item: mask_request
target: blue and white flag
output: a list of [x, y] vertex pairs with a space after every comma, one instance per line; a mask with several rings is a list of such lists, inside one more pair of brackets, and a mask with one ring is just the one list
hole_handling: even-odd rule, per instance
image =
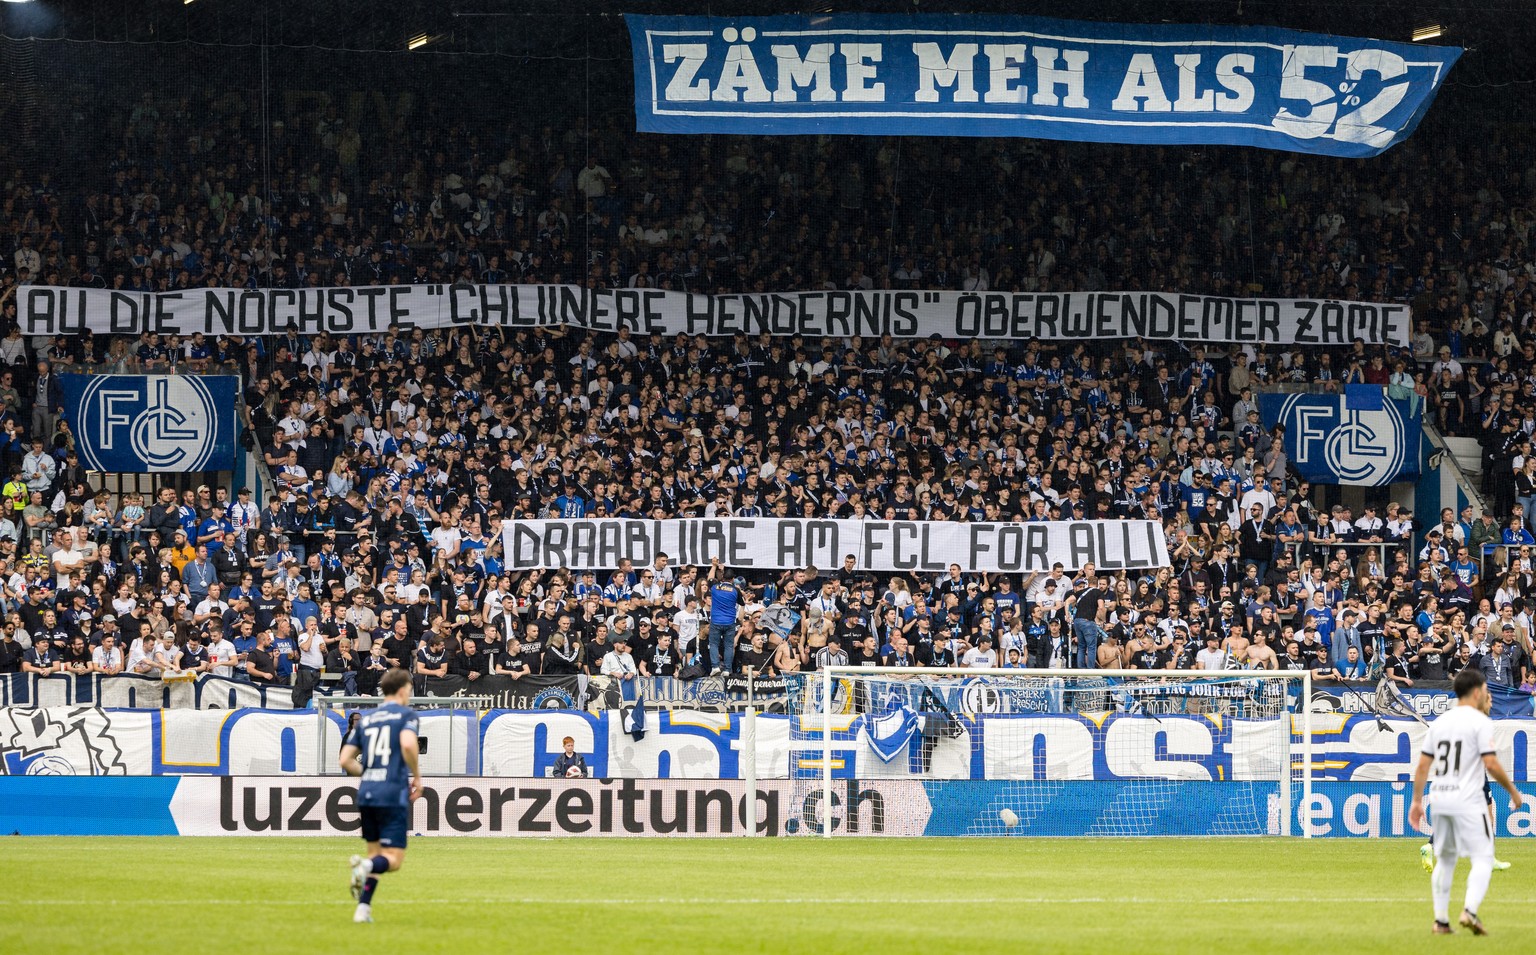
[[235, 461], [237, 378], [230, 376], [130, 375], [62, 375], [65, 416], [72, 425], [81, 462], [90, 470], [113, 472], [194, 472], [232, 469]]
[[919, 716], [909, 703], [906, 687], [885, 687], [884, 700], [879, 710], [864, 717], [867, 736], [870, 745], [879, 758], [888, 763], [906, 751], [907, 746], [919, 729]]
[[729, 18], [630, 15], [638, 129], [644, 133], [825, 134], [1020, 137], [1141, 144], [1234, 144], [1349, 157], [1373, 156], [1405, 138], [1419, 124], [1460, 49], [1313, 34], [1269, 27], [1093, 23], [995, 15], [841, 15]]
[[1259, 395], [1259, 405], [1264, 427], [1285, 426], [1283, 450], [1300, 477], [1318, 484], [1379, 486], [1416, 477], [1419, 471], [1422, 435], [1422, 415], [1406, 401], [1384, 398], [1380, 387], [1349, 388], [1345, 394]]

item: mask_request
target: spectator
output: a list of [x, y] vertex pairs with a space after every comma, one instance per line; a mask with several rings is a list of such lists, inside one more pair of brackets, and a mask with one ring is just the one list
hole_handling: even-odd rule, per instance
[[978, 645], [966, 650], [961, 664], [968, 668], [995, 668], [997, 664], [997, 655], [993, 645], [993, 637], [989, 634], [983, 634], [978, 637]]
[[167, 680], [180, 678], [182, 674], [181, 662], [183, 655], [182, 649], [176, 646], [172, 632], [166, 629], [153, 642], [148, 654], [150, 672]]
[[449, 675], [458, 676], [472, 683], [483, 678], [490, 673], [488, 658], [473, 636], [466, 636], [461, 642], [458, 652], [453, 655], [448, 671]]
[[[707, 645], [712, 676], [732, 672], [738, 625], [738, 608], [740, 597], [738, 580], [721, 578], [713, 581], [709, 589], [709, 628]], [[718, 560], [712, 570], [712, 576], [721, 570]]]
[[1518, 676], [1512, 656], [1508, 651], [1509, 643], [1501, 639], [1490, 642], [1485, 653], [1481, 657], [1479, 665], [1488, 682], [1506, 686], [1517, 686]]
[[251, 681], [258, 686], [278, 685], [277, 672], [278, 667], [273, 652], [273, 637], [270, 631], [264, 631], [257, 635], [255, 648], [248, 653], [246, 663], [246, 671]]
[[[814, 669], [820, 670], [832, 666], [847, 666], [849, 662], [849, 656], [841, 647], [839, 638], [833, 634], [824, 646], [814, 654]], [[953, 666], [953, 659], [951, 655], [948, 665]]]
[[236, 666], [239, 661], [239, 655], [234, 643], [226, 637], [222, 620], [211, 620], [206, 625], [207, 672], [224, 679], [233, 679], [236, 674]]
[[1221, 648], [1221, 639], [1219, 635], [1212, 633], [1205, 636], [1205, 648], [1198, 652], [1196, 659], [1196, 668], [1203, 670], [1223, 670], [1227, 669], [1228, 653]]
[[[93, 672], [106, 676], [118, 675], [124, 672], [124, 659], [121, 647], [117, 645], [116, 637], [112, 634], [104, 634], [99, 643], [91, 653], [91, 667]], [[4, 672], [5, 654], [4, 645], [0, 643], [0, 672]]]
[[33, 637], [32, 646], [22, 654], [21, 672], [45, 676], [61, 672], [62, 664], [56, 651], [52, 648], [50, 639], [46, 633], [39, 633]]
[[601, 659], [601, 674], [625, 682], [634, 680], [639, 673], [629, 648], [629, 641], [623, 637], [616, 639], [611, 650]]
[[[1134, 611], [1166, 610], [1159, 632], [1228, 643], [1270, 586], [1267, 647], [1298, 626], [1297, 660], [1357, 645], [1332, 619], [1358, 621], [1360, 654], [1378, 667], [1397, 606], [1437, 598], [1419, 629], [1459, 657], [1474, 639], [1455, 607], [1485, 587], [1528, 600], [1532, 400], [1525, 392], [1536, 320], [1527, 214], [1490, 190], [1472, 221], [1432, 182], [1424, 210], [1400, 210], [1369, 170], [1301, 158], [1244, 174], [1291, 201], [1295, 215], [1227, 206], [1217, 151], [1199, 154], [1171, 175], [1132, 175], [1114, 147], [998, 140], [964, 185], [914, 195], [915, 176], [840, 188], [813, 144], [766, 139], [727, 167], [641, 137], [609, 137], [576, 162], [561, 136], [478, 131], [508, 161], [486, 164], [432, 129], [396, 150], [370, 149], [366, 131], [328, 120], [322, 134], [274, 152], [273, 190], [224, 185], [195, 170], [250, 147], [250, 131], [225, 120], [215, 99], [196, 94], [146, 129], [104, 103], [91, 131], [127, 155], [49, 189], [68, 216], [44, 230], [26, 169], [5, 186], [18, 214], [1, 226], [0, 304], [13, 304], [23, 262], [30, 280], [147, 292], [202, 284], [234, 288], [515, 281], [733, 292], [841, 287], [1055, 291], [1115, 287], [1409, 302], [1416, 320], [1411, 348], [1182, 347], [1164, 342], [963, 342], [650, 335], [474, 327], [350, 336], [292, 333], [264, 340], [143, 334], [0, 339], [0, 459], [14, 479], [6, 485], [17, 573], [46, 590], [15, 595], [32, 628], [53, 605], [61, 633], [98, 640], [88, 623], [111, 605], [127, 627], [128, 670], [151, 665], [140, 636], [203, 628], [215, 662], [214, 620], [248, 640], [247, 665], [265, 635], [268, 681], [289, 681], [305, 616], [315, 615], [327, 648], [349, 639], [358, 655], [418, 666], [425, 635], [442, 636], [449, 666], [494, 630], [500, 671], [574, 673], [601, 666], [596, 618], [676, 609], [670, 629], [608, 619], [644, 672], [685, 671], [706, 646], [711, 669], [730, 673], [765, 653], [780, 672], [810, 666], [874, 639], [881, 659], [905, 639], [912, 659], [949, 666], [992, 647], [1027, 650], [1031, 664], [1093, 666], [1125, 586]], [[507, 572], [496, 544], [503, 520], [555, 516], [785, 516], [952, 520], [1146, 516], [1164, 521], [1177, 556], [1170, 575], [1054, 574], [1043, 582], [998, 576], [894, 583], [866, 602], [853, 567], [737, 581], [728, 567], [605, 568], [596, 608], [584, 611], [593, 579], [564, 570]], [[1279, 381], [1323, 390], [1362, 380], [1429, 406], [1441, 430], [1483, 441], [1492, 508], [1425, 546], [1404, 510], [1321, 516], [1252, 405]], [[243, 489], [199, 488], [183, 503], [169, 485], [145, 502], [79, 493], [57, 386], [60, 370], [230, 371], [243, 377], [251, 430], [282, 488], [260, 509]], [[1008, 192], [1022, 163], [1053, 183], [1038, 215], [1000, 216], [977, 197]], [[763, 586], [802, 622], [761, 642], [749, 608]], [[1453, 181], [1495, 182], [1524, 146], [1506, 162], [1462, 150]], [[949, 144], [913, 141], [904, 168], [947, 169]], [[146, 159], [156, 142], [190, 143], [185, 174]], [[1394, 153], [1405, 169], [1439, 156], [1418, 136]], [[1103, 195], [1152, 211], [1143, 221], [1102, 215]], [[83, 527], [111, 527], [116, 548], [66, 532], [79, 510]], [[255, 592], [244, 608], [231, 596], [248, 572]]]
[[363, 668], [363, 663], [354, 651], [352, 640], [344, 636], [339, 639], [336, 647], [327, 653], [324, 669], [325, 673], [337, 677], [344, 694], [350, 696], [359, 695], [359, 675]]
[[492, 670], [494, 675], [509, 677], [516, 680], [528, 675], [530, 671], [528, 663], [522, 657], [520, 642], [514, 632], [506, 642], [504, 649], [500, 652]]
[[448, 665], [444, 639], [441, 634], [433, 633], [425, 640], [415, 656], [415, 673], [418, 678], [435, 677], [446, 677]]

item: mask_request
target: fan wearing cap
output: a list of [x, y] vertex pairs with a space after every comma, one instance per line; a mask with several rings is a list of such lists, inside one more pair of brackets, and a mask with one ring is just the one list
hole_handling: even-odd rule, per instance
[[1460, 362], [1455, 359], [1449, 346], [1441, 345], [1438, 351], [1438, 359], [1431, 365], [1430, 372], [1431, 380], [1437, 379], [1443, 372], [1449, 372], [1454, 380], [1459, 381], [1465, 376], [1464, 369]]
[[815, 669], [824, 669], [830, 666], [836, 666], [840, 667], [849, 665], [850, 657], [841, 645], [842, 638], [834, 633], [828, 636], [826, 644], [814, 653], [813, 660]]
[[995, 668], [998, 663], [997, 653], [994, 646], [994, 639], [991, 633], [984, 630], [976, 636], [976, 645], [965, 651], [960, 664], [967, 668]]
[[242, 546], [246, 544], [249, 531], [260, 523], [260, 511], [253, 501], [251, 488], [242, 486], [236, 491], [237, 501], [229, 507], [226, 517], [232, 525]]
[[1041, 589], [1035, 597], [1035, 603], [1045, 614], [1049, 618], [1054, 616], [1062, 607], [1065, 595], [1059, 585], [1060, 581], [1053, 577], [1047, 577], [1041, 585]]
[[61, 672], [62, 664], [57, 649], [52, 646], [49, 635], [45, 630], [34, 634], [32, 640], [32, 646], [22, 653], [21, 672], [46, 676]]
[[595, 597], [601, 600], [603, 588], [596, 580], [596, 572], [591, 569], [586, 569], [581, 572], [572, 589], [574, 597], [579, 601], [584, 602], [590, 597]]
[[616, 678], [622, 681], [633, 681], [638, 675], [638, 670], [630, 650], [630, 637], [626, 635], [619, 635], [614, 638], [612, 648], [603, 657], [601, 663], [601, 675]]

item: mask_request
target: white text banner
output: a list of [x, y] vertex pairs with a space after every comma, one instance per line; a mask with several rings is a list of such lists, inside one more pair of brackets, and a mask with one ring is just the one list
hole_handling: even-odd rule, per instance
[[731, 569], [744, 571], [840, 566], [846, 556], [853, 556], [859, 569], [870, 571], [940, 573], [955, 563], [968, 572], [1044, 573], [1058, 563], [1071, 572], [1091, 564], [1099, 571], [1137, 570], [1169, 565], [1162, 525], [1151, 521], [1077, 521], [1018, 523], [844, 520], [781, 518], [709, 518], [668, 520], [609, 519], [508, 521], [503, 524], [505, 563], [509, 570], [548, 568], [614, 569], [625, 559], [637, 567], [648, 566], [662, 553], [677, 565], [709, 565], [715, 558]]
[[1409, 344], [1410, 310], [1407, 304], [1311, 299], [1242, 298], [1139, 292], [1087, 292], [827, 291], [710, 295], [650, 289], [591, 290], [565, 285], [404, 285], [293, 289], [200, 289], [155, 293], [26, 285], [17, 291], [18, 322], [28, 336], [78, 333], [271, 336], [285, 333], [346, 335], [460, 327], [523, 329], [568, 326], [615, 333], [720, 336], [736, 334], [823, 337], [864, 337], [1051, 340], [1127, 339], [1279, 345]]

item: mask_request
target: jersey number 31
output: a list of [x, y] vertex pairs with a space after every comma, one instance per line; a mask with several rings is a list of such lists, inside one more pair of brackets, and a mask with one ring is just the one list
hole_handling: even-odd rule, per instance
[[[1449, 741], [1443, 740], [1438, 743], [1437, 749], [1438, 753], [1436, 758], [1438, 762], [1437, 775], [1443, 776], [1449, 774], [1459, 773], [1462, 755], [1463, 744], [1460, 740], [1454, 743], [1454, 760], [1450, 760], [1453, 750], [1453, 744]], [[388, 743], [385, 739], [386, 751]]]

